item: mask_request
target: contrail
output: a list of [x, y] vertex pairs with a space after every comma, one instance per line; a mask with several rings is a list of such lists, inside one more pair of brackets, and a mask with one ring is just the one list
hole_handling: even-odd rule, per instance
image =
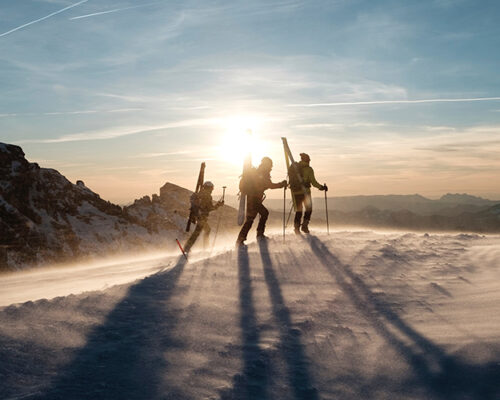
[[133, 9], [140, 8], [157, 4], [161, 3], [159, 2], [155, 2], [153, 3], [149, 3], [140, 5], [121, 8], [114, 9], [105, 11], [88, 14], [69, 18], [69, 20], [74, 20], [86, 18], [94, 16], [97, 16], [121, 11]]
[[0, 114], [0, 118], [3, 117], [7, 117], [30, 116], [47, 116], [70, 115], [86, 114], [103, 113], [115, 113], [137, 111], [143, 111], [143, 108], [120, 108], [122, 109], [99, 110], [88, 110], [66, 111], [60, 111], [37, 113], [12, 113]]
[[294, 104], [286, 105], [289, 107], [323, 107], [338, 106], [361, 105], [370, 105], [393, 104], [415, 104], [422, 103], [455, 102], [465, 102], [488, 101], [495, 101], [500, 100], [500, 97], [485, 97], [483, 98], [472, 98], [450, 99], [431, 99], [409, 100], [398, 100], [376, 101], [345, 102], [327, 103]]
[[33, 21], [27, 23], [17, 27], [9, 31], [0, 34], [0, 38], [14, 32], [23, 28], [31, 25], [49, 18], [60, 13], [77, 6], [83, 3], [85, 3], [89, 0], [83, 0], [76, 3], [74, 4], [57, 11], [48, 15]]

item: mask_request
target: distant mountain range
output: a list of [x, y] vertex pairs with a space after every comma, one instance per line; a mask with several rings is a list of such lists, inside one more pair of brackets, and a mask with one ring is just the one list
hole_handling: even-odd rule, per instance
[[[38, 164], [28, 162], [22, 149], [17, 146], [0, 143], [0, 272], [55, 261], [70, 261], [104, 254], [138, 250], [152, 247], [159, 248], [167, 248], [175, 246], [175, 238], [184, 238], [191, 191], [167, 182], [160, 190], [160, 195], [145, 196], [127, 207], [121, 207], [103, 199], [85, 185], [83, 181], [78, 181], [74, 184], [54, 169], [41, 168]], [[224, 205], [222, 211], [225, 216], [233, 216], [232, 221], [236, 221], [236, 210]], [[218, 216], [212, 215], [212, 224]], [[225, 228], [227, 224], [223, 223], [221, 229]]]
[[[448, 194], [435, 201], [419, 195], [356, 196], [344, 197], [332, 197], [328, 199], [329, 220], [332, 226], [399, 229], [416, 231], [452, 231], [494, 233], [500, 232], [500, 202], [485, 199], [465, 194]], [[324, 223], [326, 219], [324, 198], [313, 198], [313, 223]], [[266, 200], [267, 206], [273, 209], [273, 220], [277, 221], [283, 209], [283, 200]], [[292, 207], [289, 203], [287, 211]]]
[[[421, 215], [433, 215], [456, 216], [466, 212], [479, 212], [500, 203], [500, 201], [495, 201], [465, 194], [447, 194], [436, 200], [429, 199], [417, 194], [412, 195], [387, 195], [357, 196], [342, 196], [344, 197], [332, 196], [328, 196], [328, 208], [332, 211], [338, 211], [347, 213], [361, 211], [368, 207], [376, 208], [382, 211], [399, 211], [406, 210]], [[268, 207], [277, 210], [283, 209], [283, 200], [269, 199], [265, 201]], [[314, 208], [317, 210], [325, 210], [325, 204], [324, 198], [319, 197], [313, 199]]]
[[[183, 239], [187, 235], [184, 231], [188, 213], [191, 191], [167, 182], [160, 189], [158, 194], [143, 197], [124, 207], [106, 201], [86, 186], [83, 181], [71, 182], [54, 169], [42, 168], [37, 164], [28, 162], [21, 147], [0, 143], [0, 272], [57, 261], [67, 261], [113, 253], [153, 248], [175, 248], [175, 238]], [[444, 231], [483, 232], [500, 232], [500, 203], [466, 194], [446, 194], [436, 201], [417, 195], [406, 195], [330, 197], [328, 201], [329, 219], [333, 227], [357, 227]], [[211, 214], [209, 221], [214, 229], [219, 222], [221, 232], [236, 231], [236, 210], [226, 205], [216, 213]], [[265, 205], [272, 210], [269, 223], [281, 226], [283, 200], [265, 199]], [[326, 218], [324, 198], [314, 198], [313, 224], [323, 223]], [[237, 203], [230, 196], [226, 204]], [[287, 214], [291, 206], [290, 201], [287, 205]]]

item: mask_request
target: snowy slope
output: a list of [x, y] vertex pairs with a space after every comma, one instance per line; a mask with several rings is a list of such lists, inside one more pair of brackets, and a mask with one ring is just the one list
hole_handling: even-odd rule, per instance
[[399, 399], [497, 399], [500, 395], [500, 323], [498, 282], [500, 277], [500, 236], [451, 235], [381, 234], [369, 232], [337, 232], [305, 238], [288, 237], [286, 243], [278, 236], [266, 243], [254, 243], [240, 251], [226, 250], [213, 257], [185, 262], [182, 258], [170, 265], [171, 259], [165, 257], [163, 266], [156, 258], [152, 263], [163, 270], [142, 279], [103, 290], [8, 306], [0, 310], [0, 399]]
[[140, 220], [132, 218], [118, 206], [104, 200], [84, 185], [82, 181], [73, 184], [56, 170], [39, 167], [36, 163], [29, 163], [25, 158], [22, 150], [19, 146], [0, 144], [0, 246], [0, 270], [10, 270], [60, 260], [70, 260], [78, 257], [122, 251], [133, 248], [142, 249], [148, 244], [164, 242], [168, 237], [167, 232], [163, 231], [163, 238], [152, 235]]
[[[28, 162], [22, 149], [18, 146], [0, 143], [0, 272], [22, 269], [26, 267], [46, 265], [55, 261], [66, 262], [110, 254], [120, 254], [154, 248], [171, 249], [175, 247], [175, 238], [184, 239], [191, 191], [167, 182], [160, 190], [160, 195], [145, 196], [124, 208], [106, 201], [79, 181], [73, 184], [56, 170], [39, 167], [36, 163]], [[213, 228], [221, 218], [220, 231], [235, 226], [236, 210], [225, 206], [216, 213], [212, 213], [210, 220]]]

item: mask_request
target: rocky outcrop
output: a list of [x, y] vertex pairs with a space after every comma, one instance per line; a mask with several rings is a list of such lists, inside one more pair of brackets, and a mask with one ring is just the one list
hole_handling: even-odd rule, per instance
[[[159, 193], [137, 199], [132, 205], [123, 208], [103, 199], [79, 180], [74, 185], [55, 169], [41, 168], [38, 164], [28, 162], [22, 149], [18, 146], [0, 143], [0, 272], [56, 261], [74, 260], [80, 257], [93, 256], [111, 252], [131, 251], [152, 246], [165, 248], [170, 243], [175, 246], [174, 238], [183, 238], [189, 209], [190, 191], [171, 183], [167, 183], [161, 187]], [[236, 210], [225, 205], [218, 213], [213, 213], [209, 221], [215, 226], [219, 216], [223, 217], [221, 229], [234, 225]]]
[[119, 206], [102, 199], [81, 181], [74, 185], [54, 169], [40, 168], [38, 164], [28, 162], [21, 147], [0, 143], [0, 270], [6, 270], [58, 260], [73, 259], [84, 255], [95, 254], [143, 245], [155, 241], [144, 222], [130, 215]]

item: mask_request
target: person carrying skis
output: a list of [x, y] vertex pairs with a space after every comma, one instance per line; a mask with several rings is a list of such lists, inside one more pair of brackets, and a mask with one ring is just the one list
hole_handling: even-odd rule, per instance
[[264, 157], [261, 162], [258, 168], [251, 168], [248, 172], [244, 174], [240, 183], [240, 188], [241, 192], [246, 194], [247, 198], [247, 205], [245, 221], [239, 233], [236, 243], [237, 246], [243, 246], [255, 218], [259, 213], [260, 217], [257, 229], [257, 239], [265, 239], [264, 231], [269, 212], [263, 204], [265, 197], [264, 192], [268, 189], [275, 189], [282, 188], [287, 186], [287, 180], [277, 183], [272, 183], [270, 173], [273, 166], [272, 160], [268, 157]]
[[194, 204], [196, 209], [197, 224], [194, 231], [187, 241], [184, 247], [184, 251], [188, 253], [190, 249], [194, 244], [201, 232], [204, 231], [204, 247], [208, 247], [208, 242], [211, 229], [208, 223], [208, 217], [210, 212], [220, 207], [225, 203], [221, 200], [214, 204], [212, 198], [211, 194], [214, 188], [214, 184], [209, 181], [205, 181], [198, 193], [194, 193], [191, 200]]
[[[296, 234], [300, 234], [300, 230], [305, 233], [309, 233], [309, 229], [308, 226], [311, 218], [312, 208], [311, 185], [322, 191], [328, 191], [328, 186], [319, 184], [315, 178], [314, 171], [310, 165], [310, 156], [305, 153], [300, 153], [301, 161], [294, 166], [292, 165], [289, 171], [290, 181], [290, 186], [296, 207], [296, 211], [294, 221], [294, 230]], [[294, 177], [297, 173], [301, 174], [303, 185], [297, 184], [293, 184], [293, 181], [298, 182], [298, 178]], [[303, 220], [301, 223], [304, 207], [305, 211]]]

